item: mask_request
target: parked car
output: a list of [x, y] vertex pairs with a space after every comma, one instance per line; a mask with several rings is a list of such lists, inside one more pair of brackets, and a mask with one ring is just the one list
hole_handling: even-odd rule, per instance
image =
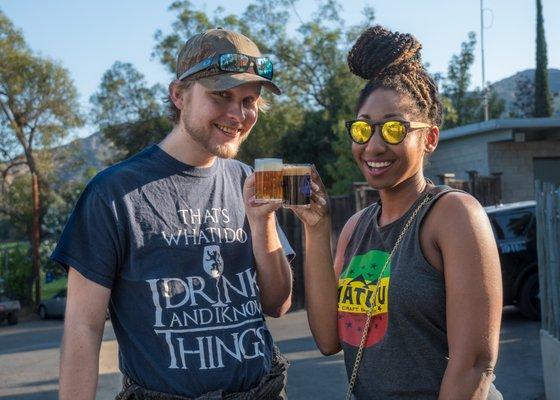
[[536, 232], [535, 200], [522, 202], [484, 207], [489, 217], [498, 247], [501, 262], [504, 296], [504, 305], [516, 305], [522, 314], [528, 318], [536, 320], [540, 319], [540, 306]]
[[8, 297], [4, 295], [0, 295], [0, 323], [6, 319], [10, 325], [14, 325], [18, 323], [18, 318], [19, 312], [21, 308], [20, 302], [17, 300], [12, 300], [8, 298]]
[[63, 317], [65, 312], [66, 305], [67, 291], [66, 289], [63, 289], [58, 292], [50, 299], [45, 299], [40, 302], [38, 309], [39, 316], [43, 319], [51, 317]]

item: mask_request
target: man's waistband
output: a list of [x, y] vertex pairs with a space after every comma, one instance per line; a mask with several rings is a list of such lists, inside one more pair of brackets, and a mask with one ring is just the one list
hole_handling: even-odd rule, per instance
[[272, 366], [270, 372], [263, 377], [255, 387], [246, 392], [228, 393], [222, 390], [219, 390], [207, 393], [195, 398], [191, 398], [147, 389], [135, 383], [126, 375], [123, 376], [123, 389], [114, 400], [254, 400], [258, 399], [265, 400], [283, 400], [287, 399], [285, 388], [287, 380], [287, 370], [289, 366], [289, 362], [280, 352], [278, 348], [274, 345], [273, 349]]

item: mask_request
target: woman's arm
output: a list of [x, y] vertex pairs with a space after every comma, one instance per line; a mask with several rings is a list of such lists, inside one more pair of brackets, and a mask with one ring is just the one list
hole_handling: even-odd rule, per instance
[[311, 208], [302, 208], [292, 207], [293, 212], [303, 221], [305, 227], [306, 249], [304, 273], [306, 300], [306, 307], [309, 325], [315, 341], [321, 352], [326, 355], [336, 354], [341, 348], [338, 334], [337, 313], [338, 302], [337, 287], [337, 278], [342, 268], [344, 254], [350, 235], [354, 228], [357, 215], [353, 216], [345, 225], [338, 240], [335, 262], [333, 267], [331, 247], [331, 221], [324, 186], [318, 174], [314, 169], [312, 176], [312, 182], [313, 192]]
[[442, 197], [434, 207], [436, 245], [441, 251], [446, 289], [446, 304], [447, 332], [449, 347], [449, 361], [441, 385], [439, 399], [486, 399], [490, 385], [494, 377], [493, 370], [497, 360], [502, 306], [502, 284], [499, 258], [497, 248], [488, 218], [483, 208], [473, 197], [460, 193], [451, 193]]

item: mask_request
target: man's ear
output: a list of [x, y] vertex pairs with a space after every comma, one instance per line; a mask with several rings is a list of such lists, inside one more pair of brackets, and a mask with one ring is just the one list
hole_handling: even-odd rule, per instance
[[436, 126], [432, 126], [429, 131], [427, 135], [425, 136], [424, 145], [424, 151], [429, 154], [433, 152], [434, 152], [437, 147], [439, 140], [439, 128]]
[[183, 91], [180, 87], [180, 81], [178, 80], [173, 80], [169, 85], [168, 92], [169, 90], [169, 96], [171, 100], [177, 109], [178, 108], [180, 111], [183, 107]]

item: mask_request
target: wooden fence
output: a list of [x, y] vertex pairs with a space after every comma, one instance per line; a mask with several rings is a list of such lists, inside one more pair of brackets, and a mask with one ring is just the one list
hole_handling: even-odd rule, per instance
[[[353, 193], [348, 195], [330, 197], [330, 203], [332, 223], [331, 250], [334, 256], [339, 236], [347, 220], [357, 211], [366, 207], [379, 199], [378, 192], [370, 187], [366, 182], [357, 182], [353, 184]], [[303, 308], [305, 304], [305, 297], [303, 268], [305, 255], [304, 236], [303, 226], [297, 217], [289, 209], [280, 209], [277, 213], [279, 222], [296, 254], [296, 258], [291, 263], [294, 274], [293, 310]], [[442, 184], [461, 189], [472, 194], [484, 205], [496, 204], [500, 202], [501, 196], [501, 187], [499, 175], [488, 177], [480, 176], [474, 171], [470, 171], [468, 181], [455, 179], [453, 174], [447, 174], [440, 179]]]
[[559, 249], [560, 241], [560, 185], [555, 185], [551, 183], [536, 181], [535, 190], [536, 195], [537, 237], [537, 246], [539, 265], [539, 276], [542, 328], [555, 338], [560, 339], [560, 253]]
[[472, 170], [474, 171], [467, 171], [469, 178], [468, 180], [455, 179], [455, 174], [444, 174], [438, 176], [440, 183], [458, 189], [462, 190], [471, 194], [484, 206], [493, 205], [501, 203], [502, 198], [501, 187], [501, 174], [496, 173], [490, 176], [482, 176], [477, 173], [479, 172]]

